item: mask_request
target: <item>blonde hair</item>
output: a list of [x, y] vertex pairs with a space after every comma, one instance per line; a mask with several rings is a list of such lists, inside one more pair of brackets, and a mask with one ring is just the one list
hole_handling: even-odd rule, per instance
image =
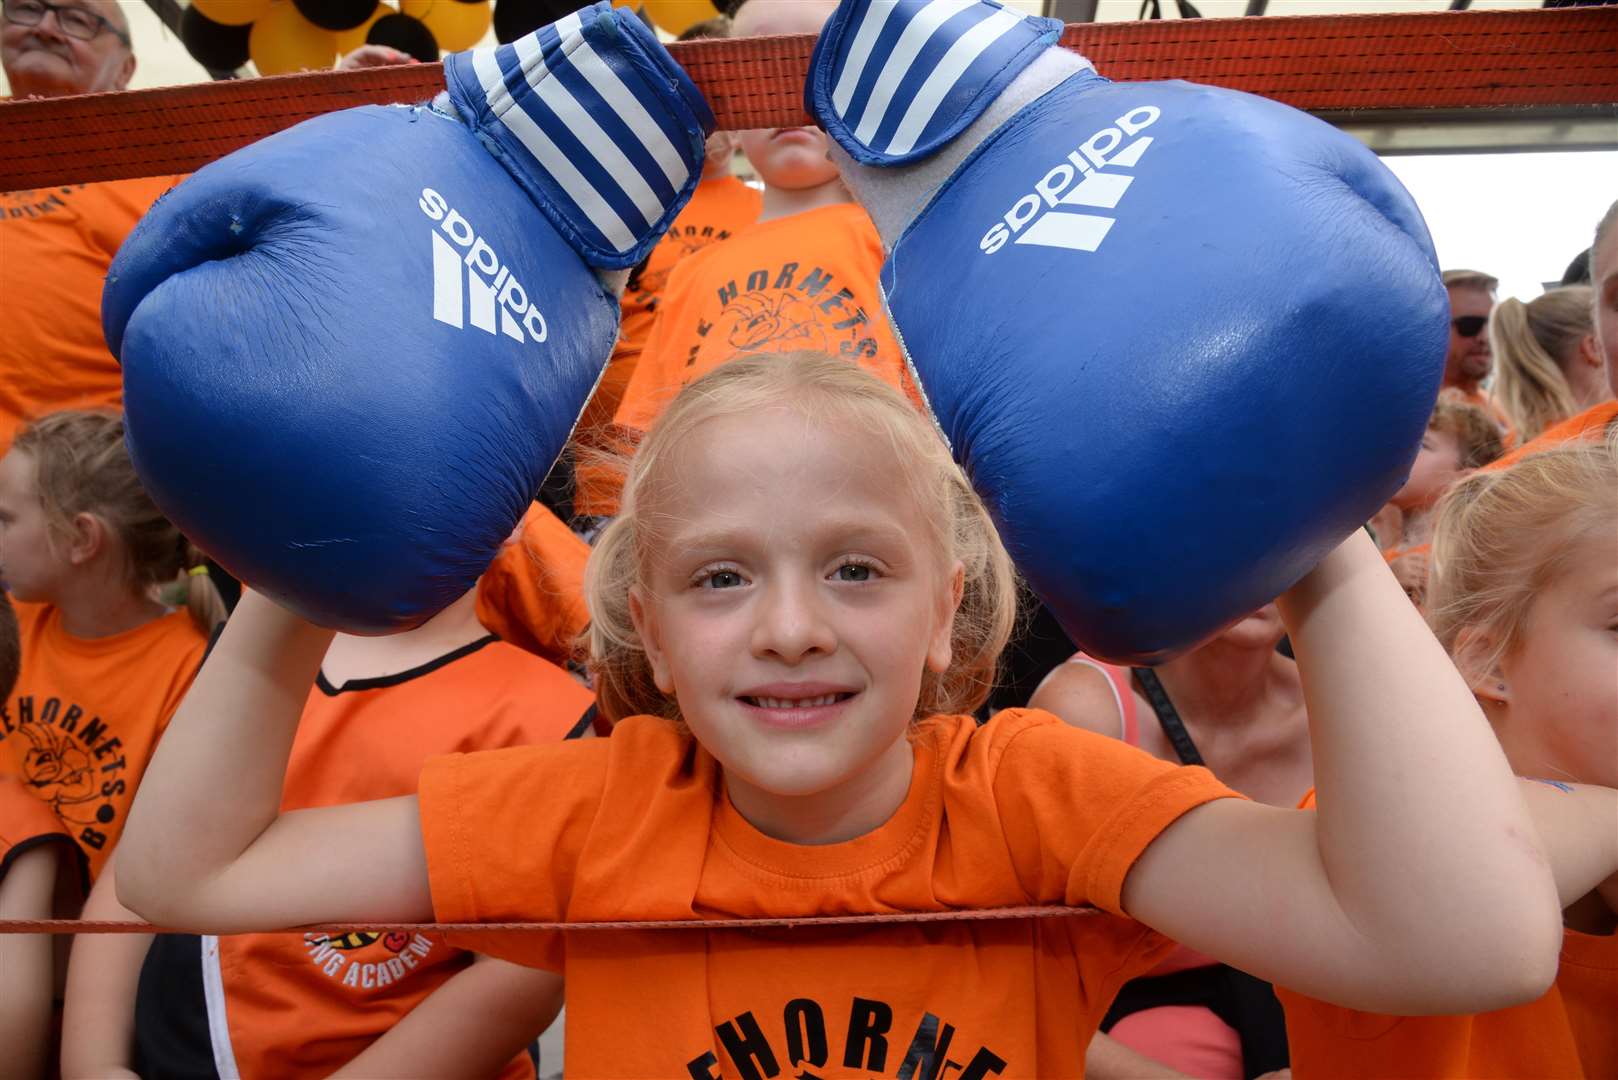
[[1456, 440], [1459, 451], [1459, 468], [1464, 469], [1477, 469], [1503, 456], [1504, 445], [1500, 429], [1492, 417], [1481, 408], [1468, 402], [1450, 399], [1441, 395], [1429, 419], [1427, 429], [1452, 434]]
[[120, 542], [126, 558], [126, 581], [132, 592], [145, 592], [158, 586], [183, 581], [188, 612], [205, 635], [226, 618], [226, 609], [213, 583], [203, 574], [188, 573], [203, 564], [203, 556], [157, 508], [139, 481], [125, 446], [123, 416], [113, 412], [67, 410], [46, 415], [20, 430], [12, 448], [28, 454], [34, 467], [36, 491], [46, 515], [52, 540], [72, 536], [73, 520], [80, 512], [96, 516]]
[[1534, 598], [1568, 571], [1582, 539], [1613, 536], [1618, 512], [1618, 432], [1603, 439], [1564, 444], [1526, 457], [1506, 469], [1474, 474], [1451, 487], [1438, 504], [1428, 589], [1429, 621], [1436, 636], [1472, 683], [1479, 681], [1522, 644]]
[[963, 593], [951, 630], [951, 663], [945, 673], [924, 672], [914, 716], [970, 712], [985, 700], [995, 680], [997, 662], [1014, 623], [1016, 582], [1011, 562], [983, 505], [934, 428], [895, 389], [846, 360], [811, 352], [751, 356], [722, 366], [684, 387], [641, 443], [628, 470], [620, 514], [600, 535], [586, 569], [585, 594], [591, 617], [587, 647], [600, 710], [611, 721], [642, 713], [680, 720], [677, 701], [657, 688], [643, 647], [630, 616], [629, 590], [641, 580], [661, 537], [659, 516], [647, 506], [651, 495], [665, 484], [675, 448], [713, 419], [785, 405], [815, 419], [878, 435], [886, 441], [920, 508], [929, 512], [930, 539], [948, 566], [958, 560], [964, 567]]
[[1553, 289], [1526, 304], [1514, 297], [1500, 302], [1491, 313], [1490, 338], [1495, 360], [1495, 381], [1492, 393], [1514, 425], [1523, 441], [1531, 440], [1543, 430], [1573, 415], [1578, 409], [1562, 359], [1575, 349], [1582, 338], [1592, 332], [1592, 289], [1586, 285]]

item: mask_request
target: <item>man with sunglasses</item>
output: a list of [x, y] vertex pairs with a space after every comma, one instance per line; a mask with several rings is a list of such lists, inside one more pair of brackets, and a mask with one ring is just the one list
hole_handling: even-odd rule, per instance
[[[13, 298], [0, 325], [0, 453], [4, 452], [21, 423], [59, 408], [120, 406], [122, 395], [121, 374], [101, 336], [100, 295], [107, 268], [126, 235], [154, 200], [175, 181], [170, 177], [97, 184], [78, 184], [0, 193], [0, 296]], [[13, 98], [52, 97], [126, 89], [136, 67], [128, 21], [118, 0], [0, 0], [0, 62]]]
[[1516, 442], [1515, 433], [1508, 419], [1481, 386], [1492, 371], [1492, 356], [1489, 337], [1489, 316], [1494, 306], [1498, 279], [1481, 271], [1458, 269], [1443, 271], [1442, 278], [1449, 295], [1451, 320], [1448, 349], [1441, 393], [1444, 397], [1480, 407], [1496, 420], [1508, 448]]

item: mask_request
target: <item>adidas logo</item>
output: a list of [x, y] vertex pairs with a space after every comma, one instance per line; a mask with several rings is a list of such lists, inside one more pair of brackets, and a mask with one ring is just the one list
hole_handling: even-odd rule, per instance
[[1159, 120], [1162, 110], [1149, 104], [1131, 110], [1109, 126], [1095, 133], [1036, 183], [1032, 192], [1019, 198], [980, 240], [980, 250], [992, 256], [1009, 242], [1090, 252], [1097, 250], [1117, 219], [1108, 216], [1072, 211], [1067, 206], [1114, 210], [1135, 178], [1124, 173], [1098, 171], [1104, 168], [1134, 168], [1153, 141], [1152, 136], [1140, 136], [1125, 144], [1125, 140]]
[[546, 341], [549, 329], [543, 316], [522, 285], [463, 216], [433, 189], [423, 188], [418, 204], [424, 214], [439, 225], [431, 234], [433, 254], [433, 319], [461, 329], [468, 324], [492, 335], [498, 332], [520, 343]]

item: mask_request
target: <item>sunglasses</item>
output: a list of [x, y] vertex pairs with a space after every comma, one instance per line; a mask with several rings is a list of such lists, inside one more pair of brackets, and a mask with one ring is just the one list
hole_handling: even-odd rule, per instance
[[1488, 323], [1488, 316], [1470, 315], [1455, 318], [1451, 320], [1453, 326], [1457, 334], [1464, 338], [1472, 338], [1478, 335]]

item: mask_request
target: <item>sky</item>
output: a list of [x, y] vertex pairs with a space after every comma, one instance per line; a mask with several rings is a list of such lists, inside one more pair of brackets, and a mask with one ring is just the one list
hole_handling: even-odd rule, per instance
[[1390, 156], [1383, 159], [1411, 193], [1425, 218], [1443, 268], [1478, 269], [1500, 278], [1499, 296], [1528, 300], [1541, 294], [1543, 282], [1557, 282], [1574, 254], [1591, 243], [1596, 222], [1618, 196], [1618, 152], [1602, 151], [1414, 156]]

